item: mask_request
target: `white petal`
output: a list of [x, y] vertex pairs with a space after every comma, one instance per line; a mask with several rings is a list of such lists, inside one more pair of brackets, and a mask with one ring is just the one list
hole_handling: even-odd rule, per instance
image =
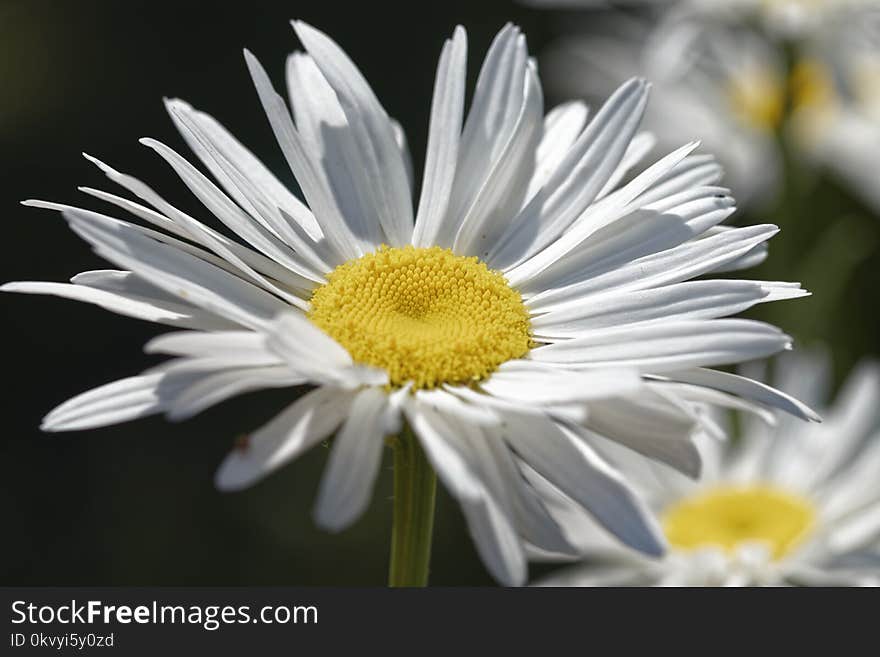
[[621, 86], [604, 105], [577, 140], [553, 174], [511, 223], [505, 233], [492, 249], [488, 258], [494, 268], [507, 268], [535, 254], [561, 235], [587, 208], [608, 180], [619, 163], [640, 121], [647, 99], [648, 85], [642, 80], [633, 79]]
[[632, 169], [642, 162], [657, 144], [657, 139], [652, 133], [645, 131], [635, 135], [626, 150], [618, 166], [604, 187], [597, 196], [597, 200], [603, 198], [609, 193], [613, 191]]
[[288, 58], [287, 79], [296, 127], [307, 151], [320, 158], [320, 166], [349, 230], [356, 238], [361, 249], [368, 251], [387, 241], [373, 196], [372, 181], [365, 173], [355, 136], [336, 93], [311, 57], [298, 51]]
[[315, 159], [319, 156], [311, 152], [304, 144], [294, 125], [284, 101], [275, 91], [265, 71], [257, 59], [246, 49], [244, 55], [250, 73], [276, 138], [299, 185], [312, 210], [320, 220], [320, 225], [331, 249], [336, 255], [335, 264], [363, 255], [368, 249], [349, 229], [343, 214], [338, 205], [320, 162]]
[[[246, 226], [247, 233], [239, 233], [277, 261], [286, 264], [292, 259], [298, 268], [308, 273], [312, 279], [322, 280], [322, 275], [331, 270], [333, 255], [324, 247], [316, 221], [309, 211], [298, 201], [294, 204], [285, 201], [286, 197], [278, 198], [280, 191], [262, 178], [259, 171], [252, 177], [250, 169], [251, 161], [236, 159], [242, 155], [237, 152], [229, 153], [224, 137], [225, 132], [217, 136], [218, 124], [210, 117], [195, 110], [181, 100], [168, 100], [166, 105], [173, 119], [193, 150], [214, 174], [248, 215], [268, 232], [261, 231], [256, 227]], [[224, 203], [234, 220], [247, 219], [230, 204]], [[307, 215], [297, 219], [296, 213]], [[310, 233], [305, 226], [312, 226]], [[210, 199], [218, 195], [211, 194]]]
[[630, 204], [648, 187], [666, 172], [675, 166], [700, 144], [692, 142], [666, 156], [654, 164], [621, 189], [588, 207], [581, 209], [581, 213], [566, 225], [567, 230], [545, 248], [524, 259], [511, 269], [505, 271], [510, 283], [527, 291], [540, 285], [542, 273], [553, 265], [560, 262], [604, 227], [629, 214]]
[[723, 177], [723, 171], [721, 167], [710, 154], [689, 155], [665, 175], [654, 183], [639, 199], [642, 204], [648, 204], [659, 201], [673, 195], [696, 187], [716, 184]]
[[661, 379], [654, 379], [649, 379], [651, 388], [668, 397], [695, 404], [685, 404], [685, 407], [694, 409], [693, 414], [699, 421], [704, 430], [718, 440], [724, 440], [728, 437], [729, 431], [723, 428], [715, 416], [714, 410], [706, 407], [715, 407], [743, 411], [753, 414], [756, 418], [770, 426], [777, 426], [776, 414], [766, 407], [731, 394], [710, 388]]
[[585, 509], [602, 525], [627, 545], [646, 554], [659, 555], [664, 552], [664, 542], [659, 528], [644, 505], [627, 486], [621, 476], [582, 441], [562, 427], [547, 421], [538, 421], [526, 416], [510, 420], [506, 427], [504, 438], [525, 462]]
[[[297, 286], [301, 286], [300, 280], [320, 282], [324, 279], [320, 275], [310, 274], [294, 260], [282, 252], [283, 246], [276, 248], [271, 259], [208, 227], [169, 203], [143, 182], [132, 176], [121, 173], [94, 157], [85, 155], [88, 160], [100, 168], [110, 180], [122, 186], [156, 208], [156, 212], [132, 202], [100, 191], [87, 188], [81, 190], [121, 207], [149, 222], [202, 245], [214, 252], [259, 283], [272, 289], [272, 285], [252, 270], [261, 271], [280, 281], [286, 281], [292, 276]], [[254, 231], [247, 232], [248, 220], [240, 218], [241, 211], [213, 185], [180, 156], [155, 140], [144, 139], [140, 142], [155, 149], [170, 163], [188, 186], [217, 216], [234, 230], [240, 225], [244, 225], [247, 236], [252, 236]], [[170, 243], [179, 244], [166, 239]]]
[[331, 531], [341, 531], [357, 519], [368, 506], [381, 461], [384, 439], [383, 415], [388, 397], [381, 389], [368, 388], [355, 395], [347, 418], [334, 440], [331, 454], [321, 482], [314, 513], [316, 522], [320, 526]]
[[[500, 165], [499, 157], [511, 140], [511, 136], [521, 120], [528, 56], [524, 37], [515, 26], [507, 24], [496, 35], [482, 64], [468, 115], [461, 135], [452, 200], [438, 234], [437, 244], [452, 247], [470, 208], [474, 206], [493, 171]], [[522, 189], [510, 189], [503, 205], [516, 208], [525, 189], [524, 184]], [[524, 160], [519, 163], [507, 163], [503, 170], [510, 172], [510, 166], [529, 164]], [[487, 208], [483, 207], [482, 212], [475, 220], [484, 218]]]
[[549, 403], [535, 404], [525, 404], [520, 401], [508, 399], [491, 395], [463, 386], [443, 386], [446, 391], [473, 405], [490, 409], [501, 417], [507, 412], [528, 414], [540, 417], [550, 416], [558, 419], [577, 423], [583, 421], [587, 414], [587, 408], [583, 403], [565, 404], [553, 404]]
[[439, 414], [428, 408], [416, 403], [404, 405], [410, 422], [439, 478], [460, 503], [479, 554], [490, 573], [504, 585], [520, 585], [526, 581], [526, 564], [520, 540], [510, 521], [478, 475], [475, 464], [468, 461], [474, 456], [464, 451], [456, 430]]
[[583, 372], [567, 371], [523, 360], [506, 362], [487, 380], [480, 384], [485, 391], [494, 396], [514, 402], [539, 405], [550, 404], [566, 404], [606, 398], [636, 392], [643, 384], [637, 371], [624, 368]]
[[498, 475], [500, 488], [497, 497], [502, 501], [509, 501], [510, 512], [515, 520], [516, 527], [526, 541], [545, 550], [560, 554], [574, 554], [574, 549], [566, 539], [562, 530], [544, 506], [534, 490], [523, 477], [515, 458], [499, 436], [490, 430], [481, 435], [482, 440], [472, 445], [479, 456], [486, 462], [491, 462]]
[[851, 462], [823, 485], [813, 492], [821, 501], [822, 512], [832, 523], [836, 521], [874, 506], [880, 506], [880, 488], [876, 485], [878, 472], [880, 472], [880, 430], [868, 437]]
[[252, 356], [255, 364], [279, 364], [284, 362], [265, 348], [265, 337], [254, 331], [214, 331], [210, 332], [194, 331], [182, 331], [163, 334], [149, 341], [144, 348], [145, 353], [156, 353], [181, 356], [202, 357], [237, 354]]
[[575, 251], [566, 255], [543, 271], [540, 276], [525, 287], [525, 291], [561, 287], [593, 278], [596, 274], [623, 266], [637, 259], [674, 248], [698, 236], [708, 228], [724, 220], [735, 211], [733, 198], [727, 195], [718, 194], [711, 188], [706, 188], [702, 198], [663, 210], [647, 207], [625, 212], [620, 218], [597, 231]]
[[541, 189], [548, 179], [559, 167], [569, 150], [583, 130], [589, 114], [589, 108], [581, 101], [570, 101], [557, 106], [548, 112], [544, 120], [544, 128], [541, 140], [536, 150], [536, 167], [525, 198], [530, 199]]
[[170, 308], [181, 307], [194, 318], [198, 319], [201, 325], [194, 327], [204, 330], [226, 330], [240, 328], [219, 316], [208, 313], [178, 298], [168, 294], [161, 289], [152, 285], [130, 272], [117, 270], [90, 270], [76, 275], [71, 278], [71, 282], [76, 285], [86, 286], [107, 292], [124, 296], [130, 299], [140, 300]]
[[705, 280], [680, 283], [662, 287], [643, 290], [628, 290], [592, 295], [588, 301], [580, 299], [557, 304], [543, 304], [540, 310], [546, 313], [532, 319], [533, 330], [536, 337], [565, 338], [576, 337], [585, 331], [634, 324], [691, 319], [712, 319], [738, 313], [765, 299], [769, 293], [758, 282], [719, 280]]
[[875, 504], [860, 512], [853, 514], [845, 520], [835, 524], [833, 531], [828, 539], [830, 549], [839, 554], [851, 552], [864, 547], [871, 543], [875, 543], [880, 534], [880, 504]]
[[418, 246], [452, 246], [451, 235], [444, 235], [444, 242], [439, 241], [443, 222], [449, 209], [458, 158], [465, 94], [467, 45], [465, 29], [458, 25], [452, 39], [445, 42], [438, 66], [434, 89], [423, 181], [413, 236], [413, 245]]
[[500, 508], [496, 500], [488, 495], [475, 501], [463, 500], [462, 507], [468, 526], [482, 560], [491, 574], [504, 586], [520, 586], [526, 582], [526, 561], [519, 535]]
[[798, 417], [816, 422], [821, 420], [818, 414], [810, 408], [793, 397], [767, 385], [751, 379], [733, 374], [709, 369], [699, 368], [680, 372], [670, 373], [669, 378], [674, 380], [723, 391], [749, 399], [771, 407], [780, 409]]
[[139, 319], [180, 327], [206, 329], [227, 327], [231, 325], [218, 317], [194, 307], [168, 299], [164, 294], [153, 298], [114, 293], [87, 286], [48, 282], [12, 282], [0, 286], [1, 291], [34, 294], [48, 294], [93, 304], [112, 312]]
[[190, 418], [208, 408], [240, 394], [260, 389], [286, 387], [306, 383], [306, 379], [294, 374], [287, 366], [274, 366], [228, 369], [207, 375], [184, 389], [167, 404], [166, 417], [171, 421], [180, 421]]
[[636, 325], [632, 327], [601, 329], [588, 332], [575, 339], [558, 342], [532, 350], [530, 356], [533, 360], [563, 364], [573, 367], [634, 367], [655, 372], [742, 362], [768, 356], [789, 347], [791, 339], [773, 326], [749, 320], [732, 319], [676, 321], [665, 324]]
[[790, 440], [780, 441], [775, 450], [774, 474], [780, 481], [813, 489], [846, 466], [857, 453], [864, 447], [865, 441], [880, 424], [880, 364], [867, 360], [861, 362], [848, 378], [838, 395], [832, 408], [826, 413], [823, 424]]
[[439, 388], [431, 390], [419, 390], [415, 392], [419, 403], [445, 415], [451, 415], [465, 422], [480, 425], [498, 425], [501, 420], [498, 413], [486, 405], [468, 403], [443, 389]]
[[594, 443], [597, 437], [613, 441], [649, 458], [666, 464], [692, 478], [698, 477], [701, 470], [701, 458], [692, 438], [696, 428], [694, 419], [656, 395], [646, 392], [643, 396], [630, 399], [613, 399], [591, 405], [589, 415], [584, 424], [592, 433], [585, 433]]
[[[273, 260], [304, 277], [319, 283], [324, 281], [323, 276], [327, 269], [320, 271], [311, 267], [271, 233], [262, 225], [246, 214], [201, 173], [181, 156], [162, 143], [145, 137], [140, 142], [156, 151], [175, 171], [191, 191], [211, 212], [231, 230]], [[212, 240], [211, 249], [245, 270], [240, 263], [236, 262], [234, 252], [224, 248], [219, 240]], [[207, 239], [209, 234], [204, 233], [203, 237]]]
[[[323, 236], [320, 227], [309, 209], [295, 196], [243, 145], [215, 119], [209, 115], [195, 110], [183, 101], [175, 99], [165, 103], [186, 142], [239, 204], [246, 208], [250, 200], [229, 176], [225, 167], [221, 166], [216, 155], [221, 155], [268, 200], [277, 208], [282, 210], [315, 240]], [[290, 226], [269, 224], [270, 228], [282, 239], [289, 234]], [[180, 121], [181, 114], [191, 122], [190, 126], [183, 125]], [[199, 132], [193, 132], [192, 127], [196, 127]], [[210, 145], [210, 151], [205, 150], [206, 145]]]
[[337, 94], [360, 152], [360, 163], [374, 195], [375, 210], [391, 246], [401, 246], [411, 243], [413, 224], [411, 195], [404, 162], [396, 143], [394, 131], [389, 118], [361, 73], [339, 46], [323, 33], [301, 21], [294, 21], [293, 26], [302, 42]]
[[219, 468], [215, 478], [216, 486], [222, 490], [239, 490], [251, 485], [298, 456], [334, 431], [347, 415], [353, 396], [350, 392], [329, 387], [321, 387], [301, 397], [266, 425], [247, 438], [245, 442], [230, 453]]
[[[88, 157], [105, 171], [109, 177], [177, 218], [178, 223], [155, 211], [126, 199], [98, 190], [82, 187], [79, 190], [123, 208], [141, 218], [208, 249], [216, 250], [222, 257], [193, 244], [146, 227], [97, 215], [112, 223], [124, 223], [129, 229], [194, 256], [239, 277], [247, 279], [271, 291], [280, 289], [260, 274], [265, 275], [286, 286], [298, 296], [292, 303], [301, 307], [306, 307], [304, 299], [310, 296], [316, 283], [299, 275], [261, 254], [209, 228], [167, 203], [147, 186], [130, 176], [117, 172], [94, 158]], [[88, 213], [92, 211], [66, 205], [32, 200], [27, 200], [23, 205], [54, 210], [62, 213], [67, 210]]]
[[283, 312], [267, 328], [267, 347], [285, 360], [294, 371], [308, 377], [314, 381], [346, 387], [356, 387], [360, 385], [384, 385], [387, 381], [387, 373], [382, 370], [354, 364], [348, 352], [338, 343], [303, 316], [290, 312]]
[[542, 292], [529, 299], [529, 307], [536, 312], [541, 310], [542, 306], [583, 298], [590, 294], [615, 290], [631, 290], [651, 288], [687, 280], [708, 272], [735, 259], [771, 237], [779, 230], [773, 225], [759, 225], [730, 230], [702, 239], [697, 239], [674, 248], [641, 258], [604, 272], [596, 272], [593, 277], [571, 285]]
[[251, 284], [195, 256], [149, 238], [129, 224], [90, 212], [72, 209], [62, 212], [72, 230], [94, 246], [96, 253], [116, 264], [130, 270], [150, 283], [170, 294], [211, 312], [246, 326], [259, 326], [279, 312], [289, 307], [285, 303]]
[[465, 212], [452, 248], [456, 253], [476, 255], [485, 260], [494, 268], [496, 263], [489, 257], [489, 251], [509, 225], [511, 215], [518, 209], [520, 201], [534, 170], [534, 154], [540, 135], [543, 99], [534, 63], [529, 62], [526, 68], [521, 102], [514, 122], [500, 152], [489, 168], [484, 179], [471, 204], [464, 208]]
[[395, 141], [401, 154], [406, 172], [408, 182], [411, 189], [414, 189], [414, 175], [412, 158], [409, 147], [405, 131], [398, 121], [392, 118], [391, 122], [395, 137]]
[[155, 414], [162, 411], [164, 401], [156, 391], [164, 376], [163, 374], [150, 374], [126, 378], [103, 385], [76, 396], [53, 409], [44, 419], [41, 426], [42, 430], [50, 432], [76, 430], [99, 427], [118, 423]]
[[715, 268], [711, 271], [719, 273], [742, 270], [758, 266], [765, 261], [769, 254], [768, 244], [764, 243], [756, 246], [742, 255], [730, 260]]
[[[628, 559], [629, 555], [614, 555], [615, 563], [606, 564], [593, 562], [590, 566], [583, 565], [564, 568], [538, 580], [531, 586], [548, 587], [611, 587], [634, 586], [651, 586], [655, 581], [654, 573], [645, 563]], [[622, 564], [616, 564], [622, 558], [626, 561]]]

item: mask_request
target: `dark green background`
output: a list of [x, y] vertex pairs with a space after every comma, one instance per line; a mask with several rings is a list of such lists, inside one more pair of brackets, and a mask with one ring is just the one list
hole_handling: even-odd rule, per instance
[[[43, 436], [37, 428], [42, 415], [69, 396], [113, 379], [136, 373], [156, 361], [141, 354], [142, 343], [164, 329], [73, 302], [33, 296], [2, 296], [4, 397], [0, 506], [4, 530], [0, 546], [0, 581], [4, 584], [338, 584], [379, 585], [385, 581], [390, 517], [388, 459], [368, 513], [341, 536], [322, 533], [311, 524], [311, 505], [327, 452], [322, 446], [247, 492], [223, 495], [213, 488], [212, 474], [237, 436], [261, 425], [298, 393], [290, 390], [251, 394], [224, 404], [180, 425], [157, 418], [93, 431]], [[79, 184], [117, 191], [78, 154], [84, 150], [148, 182], [170, 201], [204, 219], [206, 214], [160, 159], [136, 141], [147, 135], [184, 149], [161, 105], [162, 96], [179, 96], [220, 119], [287, 181], [291, 178], [261, 110], [240, 53], [245, 45], [257, 54], [281, 89], [285, 54], [297, 46], [288, 18], [303, 18], [332, 35], [361, 67], [388, 111], [405, 125], [418, 171], [424, 145], [434, 70], [442, 41], [459, 21], [468, 27], [471, 81], [494, 32], [509, 19], [525, 28], [533, 53], [549, 42], [555, 28], [553, 17], [504, 2], [270, 2], [230, 3], [96, 0], [0, 0], [0, 155], [4, 165], [0, 187], [3, 245], [0, 280], [65, 280], [80, 271], [104, 266], [54, 213], [18, 206], [19, 199], [37, 198], [102, 207], [75, 190]], [[820, 184], [787, 221], [779, 260], [766, 268], [766, 275], [801, 280], [826, 296], [783, 306], [772, 317], [797, 336], [831, 339], [841, 372], [863, 352], [876, 351], [878, 260], [874, 253], [878, 222], [832, 184]], [[440, 493], [431, 583], [445, 585], [491, 583], [475, 554], [455, 503]]]

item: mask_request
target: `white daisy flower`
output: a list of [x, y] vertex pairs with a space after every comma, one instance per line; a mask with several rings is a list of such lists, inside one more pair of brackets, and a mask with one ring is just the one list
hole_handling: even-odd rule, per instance
[[[546, 585], [582, 586], [651, 585], [721, 586], [832, 585], [880, 585], [880, 394], [880, 365], [865, 361], [852, 373], [821, 423], [807, 426], [781, 417], [776, 427], [756, 418], [745, 418], [744, 436], [737, 444], [703, 441], [704, 475], [699, 483], [687, 480], [668, 469], [636, 462], [620, 451], [616, 459], [622, 470], [633, 476], [660, 517], [670, 548], [664, 559], [648, 559], [606, 540], [589, 519], [566, 503], [552, 500], [554, 512], [564, 523], [571, 542], [582, 548], [585, 564], [562, 571], [542, 581]], [[779, 359], [777, 378], [781, 388], [821, 407], [828, 385], [828, 361], [815, 353], [809, 357]]]
[[[187, 329], [158, 336], [145, 350], [175, 357], [158, 367], [79, 395], [50, 412], [42, 426], [47, 431], [87, 429], [160, 413], [182, 421], [227, 398], [254, 389], [309, 384], [315, 387], [236, 447], [218, 470], [217, 485], [226, 491], [247, 487], [336, 433], [315, 509], [318, 524], [339, 531], [357, 519], [369, 502], [386, 436], [396, 434], [395, 501], [395, 524], [393, 563], [429, 544], [433, 494], [431, 467], [460, 504], [485, 565], [502, 584], [520, 584], [526, 579], [526, 544], [556, 552], [574, 552], [522, 473], [540, 476], [628, 546], [654, 556], [665, 548], [661, 531], [621, 475], [596, 452], [596, 444], [614, 441], [696, 477], [701, 466], [693, 436], [716, 428], [702, 410], [704, 402], [756, 408], [781, 407], [802, 418], [815, 417], [803, 404], [756, 382], [714, 370], [713, 366], [762, 358], [790, 346], [790, 338], [767, 323], [723, 318], [757, 303], [805, 295], [797, 284], [695, 277], [749, 266], [762, 258], [775, 226], [721, 227], [735, 207], [727, 189], [716, 186], [719, 167], [691, 142], [619, 185], [644, 155], [650, 140], [637, 132], [649, 89], [643, 79], [630, 80], [587, 122], [587, 107], [574, 101], [544, 114], [540, 84], [521, 31], [509, 24], [498, 33], [484, 61], [469, 110], [465, 116], [465, 31], [459, 27], [443, 47], [436, 79], [423, 181], [415, 211], [405, 138], [353, 63], [329, 37], [301, 22], [293, 23], [306, 51], [292, 54], [286, 65], [292, 116], [253, 54], [244, 53], [264, 109], [308, 205], [298, 199], [214, 119], [179, 100], [167, 101], [168, 110], [185, 140], [218, 185], [169, 147], [153, 139], [141, 140], [169, 163], [206, 209], [234, 235], [234, 239], [170, 205], [144, 183], [89, 156], [109, 177], [147, 205], [92, 188], [82, 190], [132, 214], [150, 227], [63, 204], [26, 202], [60, 211], [72, 229], [119, 269], [79, 273], [70, 284], [27, 282], [6, 284], [4, 290], [75, 298], [129, 316]], [[427, 571], [396, 573], [392, 565], [392, 582], [424, 581]]]

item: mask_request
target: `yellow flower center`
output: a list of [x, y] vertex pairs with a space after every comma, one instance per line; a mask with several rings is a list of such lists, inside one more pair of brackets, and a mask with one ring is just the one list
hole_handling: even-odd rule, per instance
[[674, 547], [687, 550], [708, 546], [719, 546], [730, 551], [742, 543], [757, 541], [767, 544], [776, 560], [788, 553], [803, 539], [815, 522], [815, 510], [808, 500], [772, 487], [759, 485], [744, 487], [721, 487], [675, 503], [663, 515], [663, 528], [669, 543]]
[[758, 68], [743, 71], [728, 82], [727, 95], [732, 112], [740, 121], [754, 128], [771, 132], [777, 130], [784, 120], [787, 112], [809, 112], [813, 118], [827, 117], [836, 100], [836, 92], [831, 75], [826, 66], [817, 60], [809, 58], [802, 58], [795, 63], [786, 79], [772, 71]]
[[741, 72], [730, 80], [727, 92], [729, 102], [734, 115], [747, 125], [761, 130], [774, 131], [780, 124], [784, 118], [786, 99], [784, 86], [773, 71], [757, 68], [753, 70]]
[[311, 300], [310, 319], [348, 350], [355, 361], [386, 369], [392, 385], [401, 386], [409, 382], [416, 388], [431, 388], [443, 383], [468, 384], [487, 377], [503, 362], [524, 356], [531, 346], [529, 315], [519, 293], [508, 285], [501, 273], [490, 269], [476, 258], [454, 255], [449, 249], [412, 247], [392, 248], [383, 246], [377, 251], [339, 265], [328, 277], [328, 282], [315, 290]]

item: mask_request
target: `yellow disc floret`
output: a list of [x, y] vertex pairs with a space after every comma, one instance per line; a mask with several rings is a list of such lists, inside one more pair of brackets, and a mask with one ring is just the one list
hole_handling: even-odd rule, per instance
[[807, 535], [815, 520], [815, 510], [808, 500], [770, 486], [757, 485], [738, 487], [720, 487], [678, 502], [666, 511], [663, 517], [664, 532], [671, 545], [680, 549], [691, 549], [714, 545], [730, 551], [745, 542], [763, 542], [771, 550], [773, 557], [778, 559], [791, 551]]
[[531, 346], [529, 315], [519, 293], [511, 287], [500, 273], [490, 269], [475, 257], [456, 256], [449, 249], [408, 247], [392, 248], [382, 246], [377, 251], [338, 266], [328, 277], [327, 283], [316, 289], [311, 299], [310, 319], [348, 350], [355, 361], [385, 369], [393, 386], [402, 386], [411, 382], [414, 388], [431, 388], [443, 383], [468, 384], [487, 377], [503, 362], [524, 356]]

